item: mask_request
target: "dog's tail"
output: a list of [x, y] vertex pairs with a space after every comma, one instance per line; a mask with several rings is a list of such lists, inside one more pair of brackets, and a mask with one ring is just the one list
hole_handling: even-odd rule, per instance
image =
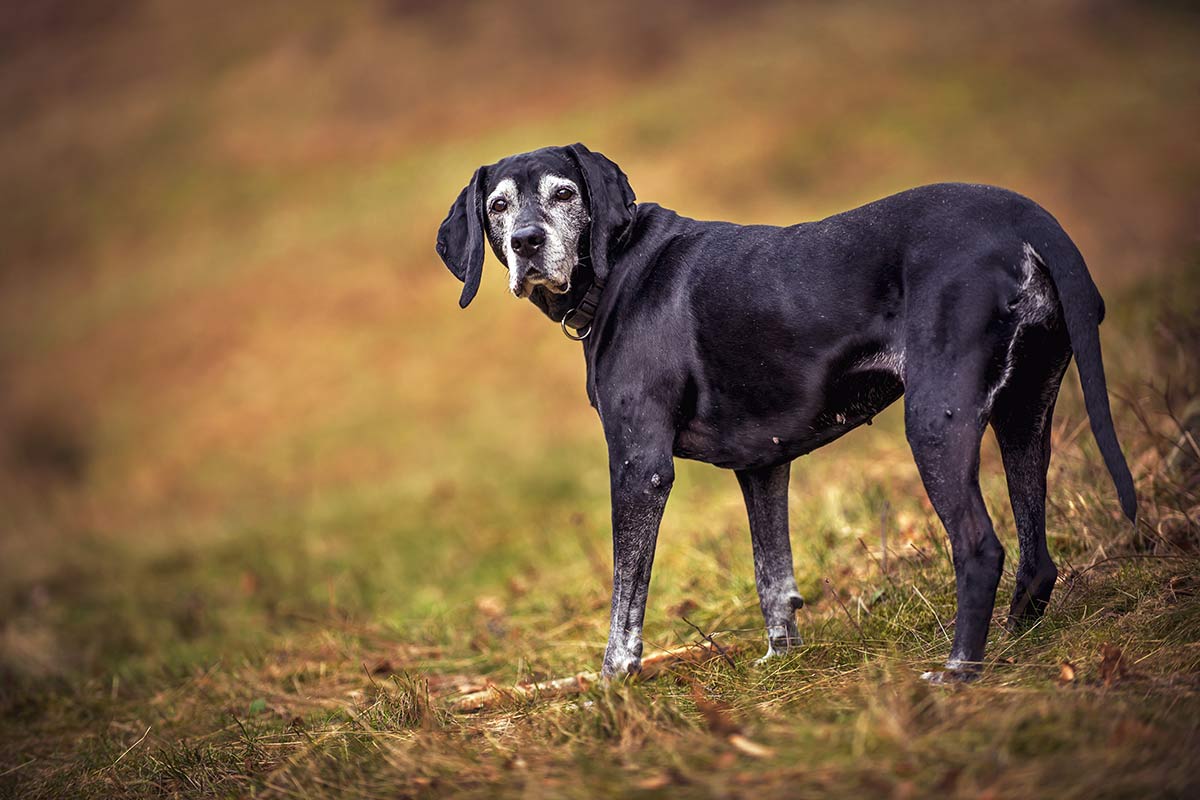
[[1093, 433], [1104, 461], [1115, 485], [1123, 512], [1132, 521], [1136, 521], [1137, 501], [1133, 480], [1116, 435], [1111, 414], [1103, 365], [1098, 327], [1105, 314], [1104, 303], [1088, 271], [1081, 252], [1056, 222], [1049, 230], [1040, 226], [1042, 235], [1029, 238], [1034, 255], [1049, 273], [1058, 292], [1070, 341], [1080, 378], [1086, 408]]

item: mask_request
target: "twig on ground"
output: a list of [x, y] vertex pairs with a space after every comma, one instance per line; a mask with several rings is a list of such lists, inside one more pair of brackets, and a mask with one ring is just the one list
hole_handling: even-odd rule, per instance
[[926, 565], [930, 565], [931, 561], [930, 557], [923, 552], [915, 543], [909, 542], [908, 544], [921, 558]]
[[881, 569], [885, 577], [888, 577], [888, 551], [887, 542], [888, 516], [890, 508], [889, 503], [885, 500], [882, 505], [880, 517], [881, 557]]
[[145, 732], [140, 737], [115, 759], [109, 767], [110, 769], [116, 766], [124, 757], [141, 743], [148, 735], [152, 726], [148, 726]]
[[373, 688], [378, 692], [380, 688], [379, 685], [374, 678], [371, 671], [364, 662], [360, 662], [360, 664], [369, 681]]
[[236, 714], [231, 714], [231, 715], [241, 732], [246, 745], [261, 755], [263, 751], [260, 745], [256, 742], [252, 738], [241, 721]]
[[851, 614], [845, 604], [838, 595], [831, 582], [827, 577], [823, 579], [826, 592], [832, 596], [842, 608], [847, 618], [858, 633], [861, 641], [865, 647], [867, 643], [865, 635], [861, 627]]
[[704, 632], [701, 628], [691, 621], [685, 616], [681, 614], [681, 619], [692, 628], [706, 641], [712, 645], [730, 666], [735, 666], [735, 663], [723, 647], [714, 640], [710, 634]]
[[[895, 584], [888, 573], [885, 563], [881, 563], [862, 538], [859, 536], [858, 541], [864, 551], [875, 563], [883, 576], [891, 586], [895, 589]], [[886, 544], [884, 551], [886, 555]]]
[[12, 767], [0, 773], [0, 777], [4, 777], [16, 772], [21, 769], [37, 761], [36, 756], [23, 763]]
[[1058, 601], [1060, 605], [1065, 603], [1070, 597], [1078, 580], [1086, 573], [1112, 562], [1127, 560], [1139, 560], [1143, 559], [1156, 560], [1176, 560], [1195, 561], [1197, 556], [1189, 555], [1157, 554], [1123, 554], [1103, 558], [1072, 574], [1069, 581], [1066, 595]]
[[[521, 684], [510, 687], [488, 686], [484, 689], [459, 696], [449, 701], [451, 710], [462, 713], [476, 712], [497, 706], [507, 699], [555, 698], [583, 693], [602, 678], [597, 672], [582, 672], [573, 676], [535, 683]], [[727, 653], [714, 642], [708, 641], [653, 654], [643, 659], [641, 672], [637, 676], [638, 680], [651, 680], [662, 674], [669, 668], [679, 663], [700, 663]]]
[[929, 609], [934, 616], [947, 641], [952, 640], [942, 623], [938, 614], [928, 599], [921, 592], [919, 588], [914, 583], [913, 588], [916, 593]]

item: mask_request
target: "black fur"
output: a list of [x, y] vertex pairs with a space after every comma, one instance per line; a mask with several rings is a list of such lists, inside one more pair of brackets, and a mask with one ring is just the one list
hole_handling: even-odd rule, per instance
[[928, 494], [951, 539], [959, 607], [948, 671], [933, 678], [971, 676], [982, 658], [1004, 556], [978, 490], [979, 445], [986, 425], [993, 424], [1000, 444], [1020, 539], [1020, 561], [1009, 619], [1014, 625], [1036, 617], [1046, 607], [1057, 573], [1045, 544], [1044, 508], [1051, 414], [1062, 376], [1073, 351], [1095, 435], [1128, 517], [1136, 516], [1134, 487], [1111, 423], [1097, 328], [1104, 312], [1101, 298], [1075, 245], [1050, 214], [1023, 196], [987, 185], [941, 184], [912, 189], [820, 221], [784, 227], [696, 221], [654, 204], [637, 204], [622, 171], [604, 156], [576, 145], [513, 156], [476, 172], [438, 232], [438, 253], [465, 284], [461, 305], [467, 305], [478, 286], [486, 221], [478, 201], [506, 176], [527, 187], [550, 169], [585, 185], [592, 227], [568, 294], [534, 290], [531, 300], [556, 322], [578, 301], [596, 273], [607, 279], [589, 337], [583, 342], [589, 397], [602, 420], [610, 456], [614, 546], [612, 618], [604, 674], [636, 671], [640, 665], [642, 620], [659, 522], [671, 487], [674, 457], [697, 459], [736, 471], [747, 499], [760, 599], [772, 652], [799, 641], [793, 614], [799, 603], [787, 534], [788, 463], [860, 426], [904, 394], [907, 436]]
[[481, 282], [484, 257], [483, 243], [485, 221], [482, 208], [487, 171], [485, 167], [479, 167], [467, 186], [463, 188], [440, 227], [436, 249], [449, 269], [464, 285], [459, 304], [463, 309], [474, 299]]

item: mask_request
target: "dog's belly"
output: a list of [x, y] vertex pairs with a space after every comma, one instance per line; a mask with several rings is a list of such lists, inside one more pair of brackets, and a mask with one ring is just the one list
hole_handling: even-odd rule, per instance
[[813, 451], [867, 422], [903, 395], [903, 356], [880, 347], [857, 351], [851, 361], [840, 359], [822, 375], [805, 375], [803, 380], [790, 383], [784, 378], [768, 388], [752, 381], [697, 400], [695, 413], [676, 434], [674, 455], [732, 469], [749, 469], [781, 463]]

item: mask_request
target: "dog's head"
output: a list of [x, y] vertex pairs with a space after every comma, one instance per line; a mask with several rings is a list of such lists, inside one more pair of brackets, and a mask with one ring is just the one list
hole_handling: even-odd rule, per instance
[[465, 283], [459, 305], [465, 308], [477, 293], [482, 273], [485, 238], [498, 259], [509, 269], [509, 289], [516, 297], [528, 297], [539, 287], [552, 294], [568, 293], [580, 261], [590, 259], [591, 269], [602, 281], [607, 275], [611, 247], [631, 222], [635, 197], [623, 172], [613, 161], [578, 144], [567, 147], [551, 147], [508, 157], [493, 165], [480, 167], [458, 196], [438, 232], [437, 251], [451, 272]]

